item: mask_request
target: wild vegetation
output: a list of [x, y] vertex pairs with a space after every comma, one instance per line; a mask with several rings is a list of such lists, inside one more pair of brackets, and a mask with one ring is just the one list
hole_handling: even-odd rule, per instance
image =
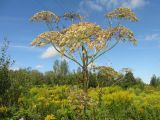
[[[103, 28], [96, 24], [82, 21], [83, 17], [75, 13], [65, 13], [63, 18], [71, 20], [71, 25], [66, 28], [57, 25], [61, 19], [60, 17], [53, 13], [48, 11], [43, 11], [35, 14], [31, 19], [33, 21], [44, 21], [50, 30], [41, 34], [32, 42], [32, 45], [41, 46], [51, 44], [62, 56], [66, 57], [79, 65], [78, 70], [71, 71], [66, 60], [60, 61], [56, 60], [53, 65], [53, 70], [43, 73], [30, 68], [15, 70], [11, 70], [10, 68], [14, 62], [10, 58], [7, 53], [9, 43], [5, 40], [1, 50], [0, 61], [0, 84], [1, 88], [0, 93], [0, 119], [5, 120], [84, 120], [156, 120], [160, 119], [160, 78], [153, 75], [150, 82], [150, 85], [145, 84], [140, 78], [135, 78], [131, 70], [127, 69], [123, 69], [123, 72], [119, 72], [108, 66], [96, 66], [92, 63], [98, 58], [116, 46], [121, 41], [125, 41], [127, 40], [135, 44], [136, 40], [132, 31], [122, 25], [121, 22], [125, 19], [136, 23], [137, 17], [129, 8], [119, 8], [105, 15], [109, 21], [109, 25], [107, 28]], [[79, 60], [74, 55], [79, 54]], [[118, 20], [118, 23], [112, 23]], [[112, 44], [110, 47], [108, 43]]]
[[[144, 84], [140, 78], [135, 78], [131, 71], [125, 70], [125, 73], [123, 74], [114, 70], [113, 68], [104, 66], [99, 67], [92, 71], [89, 71], [89, 82], [88, 92], [87, 96], [83, 90], [83, 81], [81, 81], [83, 77], [81, 68], [79, 68], [75, 71], [70, 71], [68, 64], [65, 60], [61, 61], [56, 60], [53, 66], [53, 70], [45, 73], [40, 73], [39, 71], [30, 69], [31, 68], [16, 70], [9, 70], [9, 66], [13, 63], [9, 58], [6, 53], [7, 53], [7, 42], [4, 47], [2, 47], [1, 55], [0, 78], [1, 88], [0, 105], [0, 118], [3, 120], [16, 120], [22, 118], [29, 120], [55, 120], [53, 119], [62, 120], [78, 120], [83, 119], [92, 120], [115, 119], [119, 120], [130, 119], [136, 120], [143, 119], [141, 120], [156, 119], [154, 120], [160, 119], [159, 113], [160, 111], [160, 94], [160, 79], [154, 75], [151, 79], [150, 85]], [[87, 102], [86, 112], [84, 114], [84, 109]]]

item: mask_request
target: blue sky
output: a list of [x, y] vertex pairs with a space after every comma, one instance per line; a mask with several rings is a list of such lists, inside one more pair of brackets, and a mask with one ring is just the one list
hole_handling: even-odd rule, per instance
[[[113, 9], [120, 6], [131, 7], [137, 15], [139, 19], [139, 22], [133, 23], [126, 22], [126, 26], [133, 30], [138, 41], [138, 45], [134, 46], [129, 43], [121, 43], [115, 48], [97, 60], [95, 64], [100, 65], [109, 65], [119, 71], [123, 68], [127, 68], [128, 67], [132, 69], [136, 77], [141, 77], [147, 84], [150, 80], [150, 77], [154, 74], [160, 77], [160, 54], [159, 56], [160, 48], [160, 12], [160, 1], [158, 0], [95, 0], [0, 0], [0, 44], [2, 44], [2, 40], [6, 35], [10, 43], [9, 54], [16, 62], [12, 69], [15, 69], [28, 67], [32, 67], [33, 69], [37, 69], [43, 72], [45, 71], [52, 70], [52, 66], [55, 59], [60, 59], [55, 50], [49, 46], [41, 48], [31, 48], [30, 43], [36, 36], [42, 32], [47, 31], [46, 26], [40, 23], [30, 23], [29, 18], [35, 13], [42, 10], [49, 10], [54, 12], [59, 15], [63, 15], [64, 12], [71, 11], [77, 11], [88, 16], [87, 21], [95, 22], [103, 27], [107, 24], [103, 16], [105, 12]], [[69, 61], [70, 68], [74, 69], [77, 67], [73, 62]]]

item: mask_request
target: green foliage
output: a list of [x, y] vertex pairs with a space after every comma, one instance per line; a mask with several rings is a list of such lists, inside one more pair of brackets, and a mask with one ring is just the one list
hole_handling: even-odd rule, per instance
[[[46, 85], [39, 87], [33, 87], [29, 90], [27, 94], [22, 94], [18, 101], [19, 109], [15, 110], [10, 118], [15, 119], [15, 120], [23, 117], [28, 120], [47, 119], [68, 120], [79, 120], [83, 119], [92, 120], [97, 120], [110, 119], [119, 120], [130, 119], [137, 120], [141, 119], [145, 120], [152, 119], [160, 119], [159, 111], [160, 113], [160, 103], [159, 99], [160, 89], [148, 86], [144, 87], [144, 90], [139, 90], [137, 93], [137, 90], [132, 88], [132, 89], [125, 90], [122, 88], [117, 86], [113, 87], [95, 88], [90, 88], [87, 95], [82, 89], [77, 88], [79, 87], [63, 86], [47, 86]], [[7, 109], [3, 109], [4, 113], [5, 113]], [[87, 107], [85, 107], [85, 103], [87, 103]], [[101, 97], [101, 99], [98, 98]]]
[[64, 76], [68, 74], [69, 72], [69, 68], [68, 64], [66, 60], [64, 60], [59, 63], [59, 61], [57, 60], [54, 62], [53, 69], [56, 75], [60, 76]]
[[97, 66], [99, 67], [95, 67], [94, 70], [96, 71], [95, 75], [96, 73], [96, 77], [97, 81], [96, 79], [97, 83], [97, 86], [101, 87], [106, 86], [110, 86], [114, 84], [114, 82], [118, 81], [118, 80], [121, 76], [120, 77], [120, 73], [119, 73], [111, 67], [105, 66]]
[[157, 78], [156, 75], [153, 75], [150, 81], [150, 85], [156, 87], [160, 86], [160, 78]]
[[[89, 73], [90, 77], [90, 87], [87, 94], [82, 90], [81, 79], [82, 81], [82, 73], [81, 69], [78, 69], [77, 72], [62, 72], [65, 71], [69, 71], [69, 67], [61, 67], [62, 61], [55, 64], [56, 66], [54, 71], [47, 72], [44, 74], [39, 72], [35, 70], [27, 69], [22, 69], [14, 71], [12, 70], [9, 71], [9, 75], [11, 82], [10, 88], [8, 90], [9, 92], [7, 93], [9, 106], [1, 106], [0, 114], [2, 119], [16, 120], [21, 118], [25, 118], [28, 120], [47, 119], [68, 120], [74, 120], [85, 119], [90, 120], [115, 119], [119, 118], [120, 120], [127, 119], [139, 119], [143, 118], [144, 120], [153, 117], [158, 116], [159, 108], [156, 103], [159, 103], [158, 98], [159, 100], [159, 93], [158, 88], [148, 86], [144, 87], [144, 85], [140, 79], [135, 79], [132, 73], [127, 74], [124, 76], [120, 75], [121, 80], [117, 81], [117, 74], [119, 77], [119, 73], [110, 68], [111, 70], [104, 71], [100, 71], [98, 75], [101, 77], [98, 77], [96, 71], [94, 74], [91, 70]], [[124, 90], [123, 84], [128, 81], [130, 85]], [[101, 87], [98, 87], [98, 82], [104, 80], [106, 81], [101, 83]], [[61, 77], [58, 73], [65, 73]], [[114, 87], [103, 87], [111, 85]], [[108, 84], [107, 81], [109, 81], [113, 84]], [[113, 85], [121, 85], [122, 87], [117, 86]], [[140, 89], [142, 85], [144, 88]], [[141, 104], [141, 102], [145, 103], [147, 104]], [[144, 112], [140, 113], [142, 109]], [[151, 99], [152, 96], [154, 100]]]
[[55, 61], [53, 68], [55, 70], [44, 73], [40, 73], [39, 71], [30, 69], [31, 68], [16, 70], [17, 71], [9, 70], [10, 63], [10, 59], [6, 55], [6, 49], [2, 48], [5, 50], [2, 53], [0, 70], [1, 85], [4, 89], [1, 90], [0, 103], [0, 119], [7, 120], [15, 120], [23, 118], [27, 120], [86, 120], [125, 120], [129, 119], [134, 120], [155, 120], [160, 119], [160, 100], [159, 102], [160, 97], [159, 78], [153, 77], [151, 81], [151, 85], [145, 85], [140, 78], [135, 78], [132, 72], [128, 72], [124, 75], [117, 72], [112, 68], [104, 66], [102, 67], [103, 69], [93, 72], [94, 71], [89, 71], [89, 88], [87, 93], [83, 91], [82, 86], [83, 80], [83, 76], [81, 68], [78, 68], [77, 71], [69, 72], [69, 68], [66, 61]]
[[7, 55], [7, 51], [9, 43], [6, 38], [5, 40], [4, 38], [4, 42], [2, 48], [1, 46], [0, 57], [0, 100], [1, 98], [0, 102], [0, 106], [2, 103], [2, 105], [6, 105], [10, 104], [8, 102], [8, 93], [11, 85], [11, 81], [9, 75], [9, 69], [11, 66], [13, 62], [11, 61], [9, 56]]
[[132, 72], [127, 72], [124, 77], [123, 79], [123, 83], [122, 81], [121, 85], [123, 88], [127, 88], [136, 84], [136, 78], [135, 80], [134, 76]]

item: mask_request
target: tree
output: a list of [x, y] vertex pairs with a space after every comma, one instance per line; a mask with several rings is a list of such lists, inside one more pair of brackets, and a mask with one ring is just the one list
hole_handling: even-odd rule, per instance
[[49, 72], [46, 72], [44, 76], [45, 82], [46, 84], [50, 84], [54, 85], [57, 84], [56, 78], [56, 74], [52, 71], [47, 71]]
[[60, 66], [59, 68], [60, 64], [59, 66], [59, 61], [57, 60], [56, 59], [53, 66], [53, 70], [56, 75], [59, 75], [60, 73]]
[[2, 104], [7, 104], [7, 94], [10, 88], [11, 84], [11, 82], [9, 74], [9, 69], [13, 63], [13, 60], [12, 62], [10, 58], [7, 54], [8, 46], [9, 46], [9, 42], [5, 37], [3, 45], [1, 48], [0, 61], [0, 98], [2, 99], [1, 103], [2, 101]]
[[66, 76], [69, 72], [69, 68], [68, 64], [66, 60], [62, 60], [60, 63], [57, 59], [54, 63], [53, 68], [54, 71], [57, 76]]
[[150, 81], [150, 85], [155, 86], [155, 88], [158, 84], [158, 81], [156, 75], [153, 75]]
[[120, 74], [111, 67], [105, 66], [99, 66], [94, 68], [97, 72], [97, 77], [98, 81], [97, 79], [98, 85], [98, 86], [102, 87], [103, 86], [110, 86], [116, 83], [116, 81], [117, 83], [120, 77]]
[[123, 87], [127, 88], [136, 84], [136, 80], [132, 72], [130, 71], [131, 72], [127, 72], [124, 77], [124, 82], [122, 83], [123, 85], [121, 86], [125, 86]]
[[60, 64], [60, 72], [62, 76], [66, 76], [69, 72], [69, 68], [68, 64], [66, 60], [62, 60]]
[[145, 84], [141, 78], [136, 78], [136, 84], [134, 88], [144, 89]]
[[[115, 47], [120, 41], [124, 42], [128, 40], [134, 44], [136, 44], [136, 40], [133, 32], [121, 24], [121, 20], [123, 19], [133, 21], [131, 22], [136, 22], [137, 18], [135, 14], [130, 9], [126, 8], [118, 8], [106, 14], [105, 13], [105, 18], [107, 18], [109, 22], [109, 26], [107, 28], [103, 28], [96, 24], [91, 22], [82, 22], [83, 18], [79, 14], [70, 12], [69, 13], [65, 13], [62, 18], [58, 16], [54, 13], [49, 11], [42, 11], [37, 13], [32, 16], [31, 21], [37, 21], [35, 22], [44, 21], [49, 29], [49, 31], [43, 33], [33, 40], [32, 45], [39, 46], [43, 46], [49, 44], [51, 44], [55, 49], [58, 52], [63, 56], [73, 61], [77, 64], [82, 68], [83, 76], [83, 81], [84, 91], [87, 92], [89, 80], [88, 66], [101, 56]], [[71, 21], [71, 25], [69, 25], [66, 29], [62, 26], [60, 26], [59, 22], [63, 22], [63, 18], [64, 18]], [[112, 22], [116, 22], [113, 20], [115, 19], [119, 22], [112, 24]], [[79, 57], [75, 56], [79, 55]], [[65, 21], [63, 24], [66, 23]]]
[[31, 78], [30, 79], [33, 85], [40, 85], [44, 83], [44, 77], [42, 73], [41, 73], [37, 70], [32, 70], [30, 71], [29, 72], [29, 76], [31, 76]]

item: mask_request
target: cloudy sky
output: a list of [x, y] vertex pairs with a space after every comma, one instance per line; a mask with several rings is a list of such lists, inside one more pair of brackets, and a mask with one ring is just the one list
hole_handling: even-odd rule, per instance
[[[131, 68], [133, 71], [136, 77], [141, 77], [145, 82], [149, 83], [150, 77], [154, 74], [160, 76], [160, 21], [160, 6], [159, 8], [160, 1], [156, 0], [0, 0], [0, 45], [2, 45], [2, 41], [4, 37], [7, 37], [10, 42], [9, 54], [16, 62], [12, 69], [31, 67], [34, 69], [37, 69], [43, 72], [47, 71], [52, 69], [53, 62], [57, 59], [63, 59], [65, 58], [60, 58], [58, 54], [51, 46], [47, 46], [42, 48], [30, 47], [30, 42], [39, 34], [47, 30], [46, 26], [40, 23], [30, 23], [29, 18], [35, 13], [42, 10], [48, 10], [52, 11], [61, 16], [65, 12], [70, 11], [74, 11], [79, 12], [87, 17], [87, 21], [95, 22], [103, 27], [103, 26], [107, 25], [104, 15], [107, 11], [110, 11], [117, 7], [123, 6], [132, 8], [137, 15], [139, 19], [139, 23], [132, 23], [126, 22], [125, 25], [134, 31], [139, 44], [135, 47], [128, 43], [119, 44], [117, 47], [97, 60], [95, 64], [100, 65], [108, 65], [114, 68], [119, 71], [123, 68]], [[72, 61], [68, 61], [71, 69], [75, 69], [77, 67]]]

